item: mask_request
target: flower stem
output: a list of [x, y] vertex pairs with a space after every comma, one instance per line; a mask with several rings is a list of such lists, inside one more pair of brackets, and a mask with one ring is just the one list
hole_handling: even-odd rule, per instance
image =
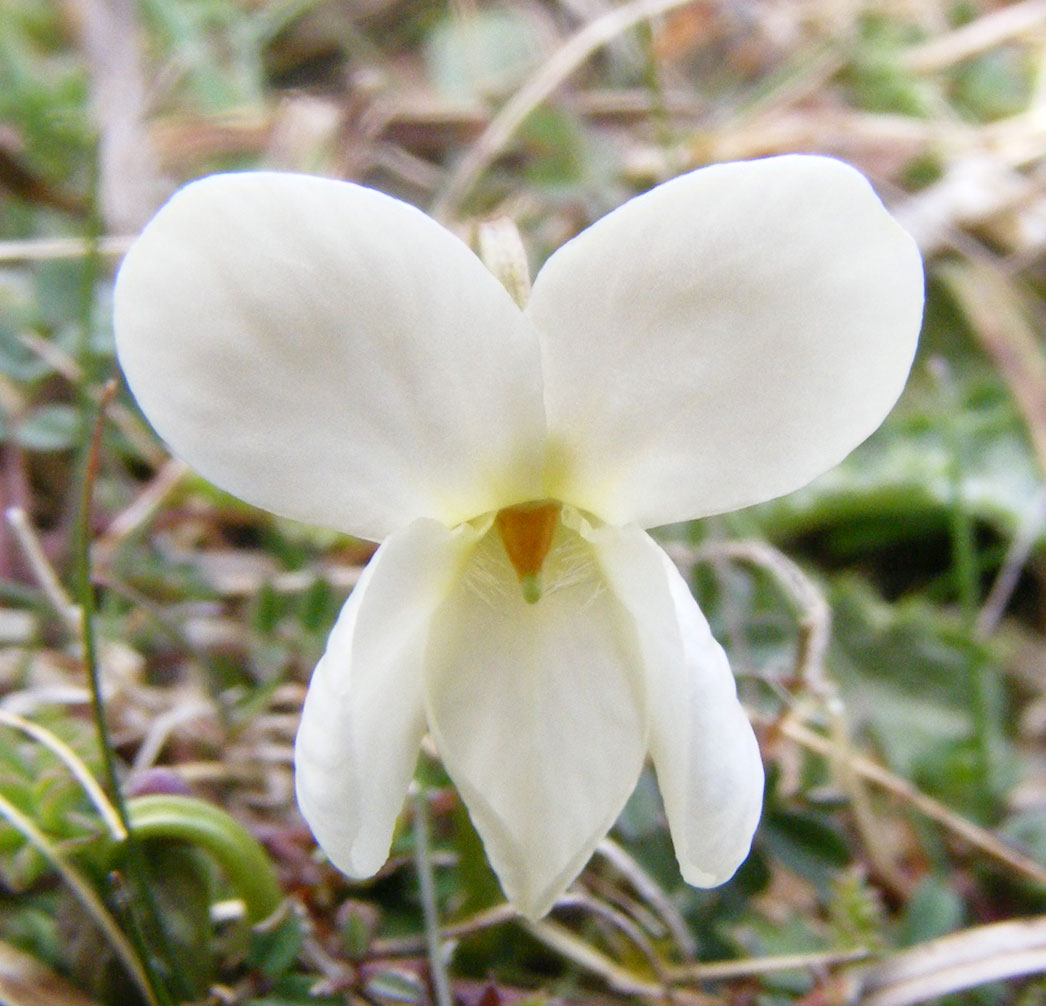
[[129, 818], [137, 840], [164, 839], [188, 842], [207, 851], [223, 870], [233, 889], [244, 902], [248, 923], [257, 924], [272, 916], [282, 904], [283, 896], [272, 864], [260, 843], [226, 812], [202, 800], [178, 795], [153, 794], [134, 798], [126, 802]]
[[[90, 535], [93, 490], [99, 464], [102, 432], [106, 410], [116, 395], [117, 383], [111, 379], [104, 388], [88, 444], [82, 475], [79, 517], [76, 534], [74, 584], [79, 606], [83, 659], [88, 680], [93, 714], [108, 795], [124, 832], [125, 865], [134, 890], [141, 896], [149, 924], [160, 937], [160, 946], [169, 945], [158, 908], [149, 888], [144, 862], [130, 825], [119, 782], [105, 715], [94, 625], [95, 609], [91, 574]], [[162, 1006], [173, 1006], [174, 1001], [158, 971], [144, 935], [137, 925], [131, 924], [130, 935], [154, 1000]], [[166, 971], [181, 983], [178, 969], [167, 967]]]
[[436, 1006], [453, 1006], [453, 1000], [442, 955], [440, 928], [431, 857], [427, 797], [419, 786], [412, 794], [414, 833], [414, 856], [421, 897], [425, 930], [427, 955], [429, 960], [431, 978]]
[[[952, 547], [954, 583], [963, 627], [971, 641], [975, 639], [980, 589], [975, 524], [965, 496], [962, 435], [957, 421], [962, 405], [949, 368], [943, 358], [935, 358], [931, 363], [931, 371], [944, 399], [942, 425], [950, 460], [949, 468], [951, 500], [949, 522]], [[997, 724], [993, 713], [995, 684], [988, 660], [979, 651], [970, 653], [968, 686], [982, 809], [988, 810], [995, 789]]]

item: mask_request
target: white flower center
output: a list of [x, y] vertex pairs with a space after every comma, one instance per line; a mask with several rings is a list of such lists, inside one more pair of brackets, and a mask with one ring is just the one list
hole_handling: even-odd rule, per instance
[[514, 608], [523, 601], [528, 608], [547, 596], [580, 589], [575, 601], [587, 604], [605, 589], [605, 578], [597, 562], [591, 545], [579, 531], [586, 518], [572, 507], [552, 500], [540, 500], [509, 507], [483, 519], [487, 529], [478, 542], [463, 571], [469, 589], [494, 608]]
[[496, 514], [495, 523], [507, 556], [517, 575], [524, 599], [532, 605], [540, 599], [542, 592], [541, 572], [560, 525], [561, 504], [556, 501], [535, 501], [504, 508]]

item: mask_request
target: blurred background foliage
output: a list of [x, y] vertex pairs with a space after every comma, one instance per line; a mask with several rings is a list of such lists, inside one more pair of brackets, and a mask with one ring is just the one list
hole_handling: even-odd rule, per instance
[[[0, 1000], [17, 1006], [197, 1002], [263, 1005], [432, 1002], [445, 969], [459, 1004], [668, 1001], [697, 1004], [1037, 1006], [1046, 996], [1046, 658], [1046, 3], [961, 0], [706, 0], [702, 2], [323, 0], [0, 0], [0, 615]], [[291, 779], [292, 739], [308, 675], [372, 545], [278, 520], [225, 496], [167, 457], [122, 388], [107, 405], [93, 456], [90, 445], [106, 383], [116, 372], [109, 318], [113, 272], [129, 240], [176, 185], [211, 171], [266, 167], [353, 178], [430, 209], [468, 238], [477, 220], [504, 215], [516, 221], [535, 267], [564, 240], [633, 194], [700, 164], [793, 151], [830, 153], [858, 165], [921, 244], [928, 266], [928, 310], [919, 355], [906, 394], [883, 428], [838, 468], [789, 498], [662, 533], [727, 649], [758, 730], [770, 784], [753, 855], [724, 888], [698, 892], [680, 882], [653, 778], [647, 773], [608, 842], [548, 921], [524, 924], [507, 911], [459, 800], [429, 753], [418, 767], [431, 839], [403, 820], [389, 864], [372, 882], [352, 885], [322, 860], [295, 809]], [[94, 648], [109, 727], [107, 760], [92, 715], [80, 610], [93, 606]], [[417, 861], [434, 870], [443, 952], [427, 955]], [[139, 837], [128, 844], [104, 786], [112, 769]], [[93, 591], [75, 587], [87, 540]], [[923, 944], [952, 934], [945, 957], [930, 959]]]

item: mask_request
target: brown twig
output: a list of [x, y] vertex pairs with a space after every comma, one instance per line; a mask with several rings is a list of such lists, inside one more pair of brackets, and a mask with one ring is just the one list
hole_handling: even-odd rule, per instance
[[[989, 831], [960, 816], [938, 801], [920, 791], [910, 783], [867, 758], [848, 751], [845, 756], [854, 772], [864, 779], [907, 803], [960, 839], [1034, 883], [1046, 884], [1046, 868], [1005, 843]], [[834, 742], [794, 720], [786, 720], [782, 725], [782, 733], [803, 746], [827, 757], [832, 757], [835, 752]]]
[[673, 9], [695, 2], [695, 0], [630, 0], [588, 23], [568, 39], [513, 95], [498, 112], [458, 164], [432, 206], [432, 215], [445, 219], [453, 216], [484, 170], [499, 155], [528, 116], [539, 106], [579, 67], [597, 51], [629, 28]]
[[894, 955], [860, 972], [851, 991], [851, 1002], [860, 1002], [861, 1006], [913, 1006], [941, 996], [993, 981], [1011, 979], [1046, 970], [1046, 915], [1030, 919], [1016, 920], [972, 928], [931, 941]]
[[995, 10], [959, 28], [913, 47], [904, 55], [903, 64], [912, 73], [930, 73], [944, 70], [961, 61], [978, 55], [1024, 34], [1046, 29], [1046, 2], [1042, 0], [1025, 0]]

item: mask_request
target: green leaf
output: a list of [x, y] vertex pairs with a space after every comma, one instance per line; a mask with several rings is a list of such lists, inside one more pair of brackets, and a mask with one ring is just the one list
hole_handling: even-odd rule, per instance
[[[796, 493], [753, 509], [750, 515], [770, 536], [790, 538], [818, 533], [833, 557], [843, 561], [890, 544], [925, 541], [928, 534], [946, 535], [948, 511], [953, 498], [952, 452], [940, 424], [923, 410], [896, 415], [844, 462]], [[969, 387], [956, 420], [963, 449], [962, 492], [965, 506], [974, 518], [1008, 536], [1024, 523], [1041, 484], [1022, 425], [1009, 400], [998, 397], [994, 389]]]
[[527, 149], [526, 178], [530, 184], [547, 189], [561, 189], [583, 183], [593, 174], [589, 147], [579, 121], [564, 110], [548, 106], [543, 106], [533, 111], [519, 131]]
[[904, 53], [911, 43], [917, 39], [917, 31], [913, 26], [885, 16], [873, 15], [864, 19], [851, 64], [844, 75], [854, 103], [868, 111], [890, 113], [921, 117], [929, 115], [933, 108], [933, 96], [929, 86], [908, 70], [903, 59]]
[[[891, 546], [919, 551], [904, 553], [905, 565], [911, 566], [937, 540], [947, 546], [950, 512], [955, 500], [957, 464], [963, 508], [980, 527], [1008, 539], [1029, 521], [1042, 479], [1026, 429], [1010, 389], [984, 351], [949, 288], [931, 282], [918, 357], [902, 399], [881, 428], [842, 463], [800, 491], [745, 512], [744, 518], [774, 538], [816, 538], [818, 552], [839, 563], [880, 556]], [[944, 393], [931, 361], [942, 358], [949, 362], [951, 393]], [[1040, 533], [1039, 544], [1046, 547], [1046, 533]]]
[[[920, 596], [892, 605], [880, 600], [869, 587], [853, 579], [838, 580], [829, 596], [834, 615], [830, 663], [835, 676], [839, 681], [851, 720], [867, 727], [893, 771], [914, 780], [966, 813], [982, 818], [984, 809], [971, 805], [976, 762], [971, 744], [974, 676], [982, 671], [992, 674], [997, 664], [990, 647], [972, 638], [958, 616], [944, 612]], [[1005, 738], [998, 738], [996, 756], [1002, 777], [1011, 771], [1013, 753]]]
[[449, 17], [440, 21], [429, 36], [424, 51], [425, 62], [434, 85], [443, 97], [450, 100], [466, 101], [506, 94], [522, 82], [541, 57], [544, 43], [532, 18], [508, 9], [473, 10], [467, 17]]
[[795, 811], [779, 809], [767, 809], [761, 829], [761, 841], [783, 864], [820, 887], [827, 888], [838, 869], [850, 863], [850, 851], [845, 839], [827, 816], [807, 811]]
[[39, 322], [45, 329], [57, 329], [82, 316], [85, 283], [92, 267], [88, 259], [79, 259], [46, 261], [39, 264], [36, 271], [36, 302], [38, 306]]
[[272, 928], [258, 927], [252, 929], [248, 963], [262, 971], [271, 979], [276, 979], [286, 974], [294, 964], [304, 941], [305, 934], [300, 920], [296, 914], [290, 913]]
[[1001, 835], [1011, 841], [1033, 858], [1040, 862], [1046, 862], [1046, 807], [1038, 806], [1016, 814], [1005, 822], [1000, 829]]
[[215, 964], [210, 913], [213, 878], [209, 864], [199, 851], [187, 843], [155, 840], [143, 844], [152, 895], [156, 900], [163, 920], [164, 953], [174, 961], [182, 979], [196, 996], [204, 996], [214, 978]]
[[78, 441], [80, 428], [80, 415], [73, 406], [64, 404], [52, 404], [38, 407], [30, 411], [18, 422], [15, 432], [15, 438], [19, 445], [29, 451], [48, 452], [66, 450], [75, 446]]
[[918, 887], [906, 905], [897, 936], [897, 944], [902, 947], [907, 947], [945, 935], [958, 929], [963, 924], [965, 912], [962, 900], [950, 884], [940, 877], [929, 875]]
[[390, 968], [378, 972], [367, 980], [366, 987], [367, 994], [382, 1002], [417, 1005], [427, 1002], [427, 996], [421, 979], [411, 971]]
[[18, 337], [18, 329], [11, 319], [2, 319], [0, 323], [0, 372], [15, 381], [28, 384], [36, 381], [53, 372], [51, 365], [27, 347]]
[[1031, 98], [1033, 75], [1030, 63], [1017, 48], [1001, 48], [989, 51], [961, 65], [955, 75], [954, 96], [955, 104], [975, 121], [990, 121], [1017, 114], [1026, 108]]

